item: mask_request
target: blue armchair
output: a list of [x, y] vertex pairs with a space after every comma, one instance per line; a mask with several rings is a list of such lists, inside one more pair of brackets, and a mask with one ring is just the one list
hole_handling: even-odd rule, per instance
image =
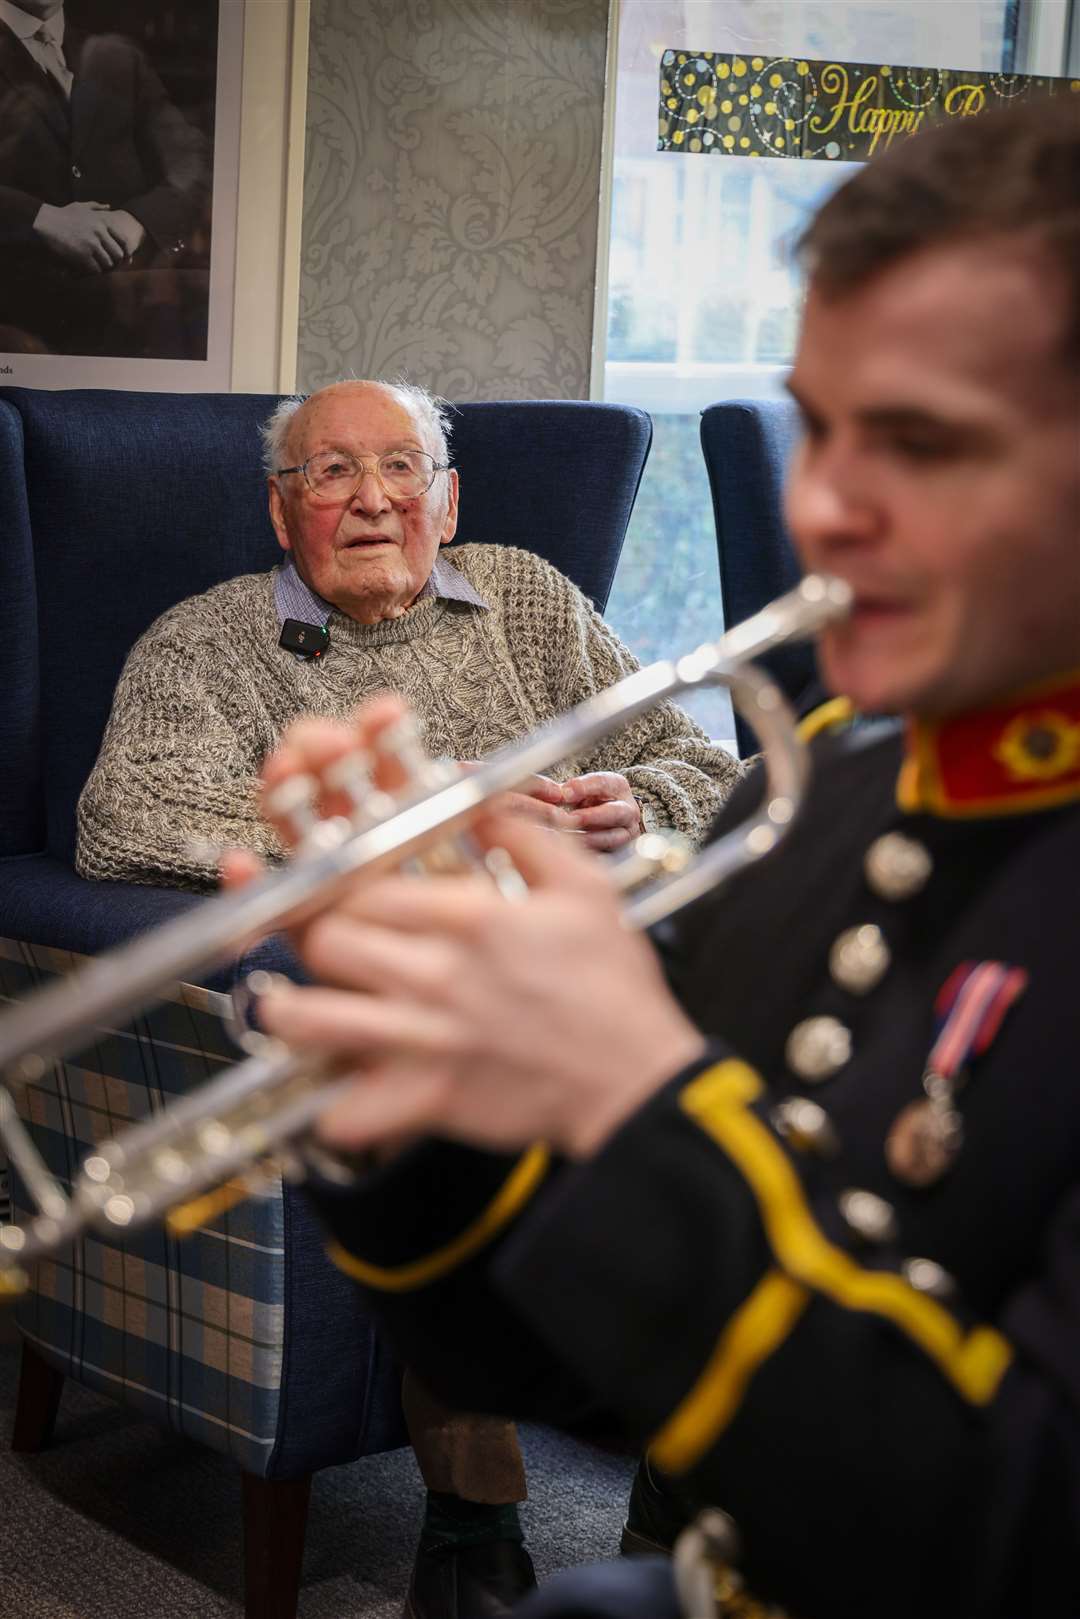
[[[734, 625], [797, 583], [801, 571], [783, 521], [782, 490], [786, 467], [800, 435], [797, 408], [786, 400], [733, 400], [708, 406], [702, 413], [700, 435], [712, 494], [725, 624]], [[796, 645], [773, 653], [763, 660], [788, 696], [798, 704], [814, 687], [815, 669], [812, 648]], [[744, 757], [758, 748], [752, 730], [737, 718], [736, 729], [740, 754]]]
[[[268, 521], [256, 428], [275, 402], [270, 397], [0, 390], [0, 669], [7, 698], [0, 720], [5, 771], [0, 777], [0, 999], [15, 1000], [49, 977], [201, 901], [193, 896], [141, 886], [83, 881], [73, 872], [76, 802], [98, 750], [118, 673], [134, 640], [166, 606], [234, 575], [270, 566], [280, 555]], [[14, 1443], [31, 1451], [48, 1440], [65, 1376], [75, 1378], [234, 1458], [243, 1471], [247, 1613], [290, 1619], [295, 1611], [311, 1473], [403, 1442], [397, 1370], [348, 1281], [330, 1266], [305, 1199], [287, 1184], [229, 1211], [182, 1243], [158, 1229], [119, 1244], [93, 1236], [36, 1269], [32, 1290], [17, 1308], [24, 1353]], [[557, 565], [604, 607], [652, 434], [647, 415], [611, 405], [536, 402], [464, 404], [455, 418], [452, 455], [462, 474], [461, 539], [528, 546]], [[22, 1103], [38, 1146], [62, 1182], [94, 1141], [220, 1069], [234, 1057], [219, 1020], [229, 973], [185, 987], [122, 1030], [88, 1031], [88, 1050], [58, 1064]]]

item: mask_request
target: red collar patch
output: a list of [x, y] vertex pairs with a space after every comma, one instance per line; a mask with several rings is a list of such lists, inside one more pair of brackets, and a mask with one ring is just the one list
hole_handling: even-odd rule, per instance
[[1028, 812], [1055, 807], [1080, 799], [1080, 672], [1076, 672], [1027, 688], [1010, 701], [985, 709], [934, 722], [917, 719], [909, 722], [904, 759], [897, 785], [898, 806], [908, 813], [923, 811], [950, 817], [975, 817]]

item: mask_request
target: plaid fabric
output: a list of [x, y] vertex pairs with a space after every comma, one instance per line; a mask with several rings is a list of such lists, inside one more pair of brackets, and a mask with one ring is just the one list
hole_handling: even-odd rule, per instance
[[[16, 1307], [21, 1332], [62, 1372], [141, 1411], [178, 1432], [231, 1456], [252, 1474], [265, 1475], [278, 1434], [284, 1335], [284, 1255], [282, 1194], [279, 1182], [264, 1197], [241, 1204], [182, 1241], [155, 1227], [119, 1243], [91, 1235], [34, 1269], [32, 1290]], [[19, 1108], [48, 1167], [66, 1189], [85, 1151], [130, 1122], [212, 1077], [237, 1056], [221, 1022], [226, 997], [183, 984], [172, 996], [124, 1029], [103, 1029], [75, 1061], [59, 1062], [19, 1100]], [[0, 937], [0, 1003], [14, 1001], [77, 964], [79, 956]], [[13, 1176], [16, 1214], [28, 1212], [25, 1193]]]

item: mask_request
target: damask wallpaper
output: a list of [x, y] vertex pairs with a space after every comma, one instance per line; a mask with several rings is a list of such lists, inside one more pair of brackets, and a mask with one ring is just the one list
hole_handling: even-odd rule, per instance
[[340, 376], [407, 376], [454, 400], [588, 396], [608, 0], [313, 0], [301, 276], [298, 380], [306, 392]]

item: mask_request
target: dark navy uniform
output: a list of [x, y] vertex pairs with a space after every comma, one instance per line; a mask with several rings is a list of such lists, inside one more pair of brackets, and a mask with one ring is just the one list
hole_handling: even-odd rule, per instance
[[[874, 728], [817, 740], [806, 809], [778, 852], [669, 925], [663, 944], [675, 993], [711, 1040], [708, 1056], [670, 1082], [589, 1161], [567, 1167], [536, 1146], [515, 1162], [451, 1144], [420, 1147], [351, 1196], [320, 1193], [339, 1261], [369, 1289], [407, 1359], [435, 1389], [462, 1404], [567, 1422], [604, 1407], [701, 1501], [724, 1507], [741, 1531], [741, 1570], [753, 1591], [804, 1619], [1076, 1618], [1080, 1605], [1080, 682], [1074, 676], [993, 711], [910, 732]], [[941, 1096], [927, 1062], [948, 1036], [963, 1056]], [[986, 983], [958, 1034], [961, 990]], [[756, 787], [749, 782], [720, 825], [737, 818]]]

